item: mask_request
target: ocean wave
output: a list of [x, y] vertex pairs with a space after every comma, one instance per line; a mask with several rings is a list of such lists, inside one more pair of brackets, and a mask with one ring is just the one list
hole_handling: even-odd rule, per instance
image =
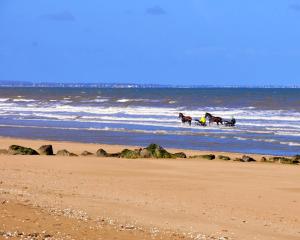
[[83, 102], [88, 103], [100, 103], [107, 102], [110, 100], [108, 99], [97, 99], [99, 98], [96, 99], [83, 101]]
[[140, 98], [142, 99], [120, 99], [116, 100], [116, 102], [121, 103], [133, 102], [137, 102], [152, 103], [156, 103], [161, 102], [160, 100], [150, 99], [144, 99]]
[[280, 144], [292, 146], [300, 146], [300, 143], [292, 142], [285, 142], [281, 141]]
[[97, 131], [105, 131], [118, 132], [135, 133], [148, 134], [169, 135], [191, 136], [201, 136], [217, 138], [223, 139], [227, 137], [217, 135], [219, 134], [200, 133], [185, 131], [180, 131], [160, 130], [156, 130], [136, 129], [121, 128], [107, 127], [91, 127], [87, 128], [83, 127], [82, 128], [76, 127], [72, 127], [42, 126], [38, 126], [30, 125], [32, 126], [24, 125], [18, 125], [0, 124], [0, 127], [4, 127], [25, 128], [46, 129], [68, 130], [73, 130], [80, 131], [78, 130]]
[[13, 102], [34, 102], [37, 100], [33, 99], [27, 99], [19, 98], [17, 99], [13, 99]]
[[279, 131], [274, 133], [275, 135], [288, 136], [298, 136], [296, 137], [300, 136], [300, 132], [296, 132], [292, 131], [292, 132], [283, 131]]
[[[56, 104], [52, 106], [48, 106], [47, 104], [41, 104], [40, 107], [33, 108], [21, 106], [18, 105], [11, 109], [13, 111], [42, 111], [49, 112], [53, 111], [70, 112], [83, 112], [91, 114], [121, 114], [119, 113], [135, 116], [140, 116], [138, 115], [147, 116], [172, 117], [176, 118], [178, 116], [179, 112], [183, 112], [185, 115], [189, 115], [195, 118], [200, 118], [198, 117], [203, 116], [208, 109], [196, 110], [187, 111], [180, 108], [162, 107], [149, 107], [143, 106], [129, 107], [131, 106], [121, 107], [113, 106], [107, 107], [83, 106], [79, 106], [67, 105], [73, 101], [67, 100], [63, 100], [65, 101], [60, 101]], [[232, 115], [238, 120], [238, 124], [245, 125], [261, 124], [256, 121], [281, 122], [294, 122], [298, 122], [300, 118], [300, 112], [264, 111], [257, 111], [251, 112], [251, 110], [247, 111], [240, 109], [232, 109], [224, 110], [222, 111], [216, 111], [212, 112], [214, 115], [223, 117], [225, 119], [230, 119]], [[134, 101], [145, 101], [145, 99], [138, 99], [134, 100], [130, 99], [121, 99], [117, 100], [123, 102]], [[107, 99], [96, 99], [91, 101], [97, 102], [101, 102], [108, 101]]]
[[178, 123], [178, 119], [174, 119], [154, 118], [142, 118], [136, 117], [138, 118], [128, 117], [108, 116], [82, 116], [81, 119], [96, 120], [102, 120], [119, 121], [123, 121], [126, 123], [127, 121], [144, 122], [149, 122], [170, 123]]

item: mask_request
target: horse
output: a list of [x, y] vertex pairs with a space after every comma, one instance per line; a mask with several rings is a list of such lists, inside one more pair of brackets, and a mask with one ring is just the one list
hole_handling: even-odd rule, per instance
[[214, 122], [218, 123], [216, 124], [219, 125], [219, 123], [223, 124], [223, 119], [220, 117], [216, 117], [209, 113], [207, 113], [204, 115], [206, 116], [204, 117], [209, 119], [209, 125]]
[[183, 123], [184, 123], [188, 122], [191, 127], [192, 117], [188, 116], [184, 116], [184, 114], [183, 113], [179, 113], [178, 119], [179, 118], [180, 118], [182, 122]]

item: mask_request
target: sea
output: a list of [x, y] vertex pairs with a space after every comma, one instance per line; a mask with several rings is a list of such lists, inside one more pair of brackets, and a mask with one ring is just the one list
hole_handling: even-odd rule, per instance
[[[46, 88], [28, 87], [9, 88], [0, 88], [0, 136], [36, 139], [74, 141], [89, 143], [134, 145], [145, 146], [151, 143], [156, 143], [169, 148], [184, 148], [188, 149], [281, 155], [291, 155], [300, 154], [300, 89], [280, 88], [276, 89], [252, 88]], [[194, 125], [182, 124], [178, 117], [180, 112], [197, 120], [207, 112], [228, 120], [234, 117], [237, 121], [236, 127], [219, 126], [215, 124], [205, 127]]]

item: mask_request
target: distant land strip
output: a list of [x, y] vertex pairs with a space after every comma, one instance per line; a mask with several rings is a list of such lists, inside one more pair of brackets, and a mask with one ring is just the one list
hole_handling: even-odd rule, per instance
[[182, 85], [160, 84], [148, 84], [126, 83], [69, 83], [47, 82], [36, 82], [18, 81], [14, 81], [0, 80], [0, 87], [36, 87], [40, 88], [44, 87], [51, 88], [51, 87], [56, 88], [300, 88], [300, 85], [200, 85], [202, 84], [196, 85]]

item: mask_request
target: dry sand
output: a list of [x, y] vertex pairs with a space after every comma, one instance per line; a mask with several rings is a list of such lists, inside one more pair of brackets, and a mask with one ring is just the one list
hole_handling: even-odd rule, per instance
[[[4, 236], [21, 234], [17, 238], [30, 239], [33, 232], [38, 240], [50, 235], [54, 239], [179, 239], [183, 238], [206, 239], [247, 239], [276, 240], [300, 239], [300, 166], [262, 163], [245, 163], [228, 161], [192, 159], [161, 160], [157, 159], [137, 159], [133, 160], [112, 158], [41, 156], [18, 156], [0, 155], [0, 235]], [[52, 144], [55, 150], [66, 149], [78, 154], [86, 150], [94, 152], [101, 147], [111, 152], [117, 152], [125, 146], [116, 146], [35, 140], [0, 138], [0, 148], [7, 148], [11, 143], [36, 148], [44, 144]], [[198, 151], [184, 151], [190, 154], [203, 154]], [[241, 156], [241, 154], [226, 153], [230, 156]], [[260, 155], [251, 155], [258, 159]]]

